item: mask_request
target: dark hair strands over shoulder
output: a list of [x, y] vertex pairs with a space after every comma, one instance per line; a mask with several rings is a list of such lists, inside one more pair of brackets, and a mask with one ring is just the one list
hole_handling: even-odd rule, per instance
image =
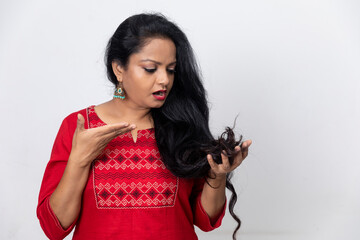
[[[205, 91], [200, 76], [200, 72], [191, 46], [186, 36], [177, 25], [169, 21], [166, 17], [159, 13], [150, 14], [140, 14], [131, 16], [121, 23], [109, 41], [107, 46], [105, 60], [109, 80], [116, 86], [118, 82], [112, 70], [112, 61], [118, 61], [126, 70], [130, 55], [139, 51], [150, 39], [159, 37], [171, 39], [176, 47], [176, 59], [177, 63], [173, 86], [162, 108], [153, 108], [151, 112], [154, 122], [156, 141], [165, 166], [177, 177], [186, 178], [204, 178], [208, 176], [210, 168], [206, 156], [210, 153], [216, 163], [221, 163], [221, 152], [225, 151], [232, 165], [235, 153], [234, 147], [241, 143], [242, 135], [237, 141], [232, 128], [227, 127], [225, 132], [216, 140], [212, 135], [209, 128], [209, 110]], [[236, 234], [242, 222], [234, 212], [234, 207], [237, 200], [237, 194], [231, 181], [232, 173], [226, 176], [226, 186], [232, 193], [229, 203], [229, 212], [237, 223], [232, 239], [236, 240]]]

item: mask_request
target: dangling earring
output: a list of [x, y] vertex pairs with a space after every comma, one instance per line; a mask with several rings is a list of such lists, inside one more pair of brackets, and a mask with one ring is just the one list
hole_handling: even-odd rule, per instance
[[119, 98], [123, 100], [125, 99], [125, 93], [123, 89], [122, 84], [123, 83], [119, 82], [118, 86], [114, 93], [114, 97], [113, 95], [114, 98]]

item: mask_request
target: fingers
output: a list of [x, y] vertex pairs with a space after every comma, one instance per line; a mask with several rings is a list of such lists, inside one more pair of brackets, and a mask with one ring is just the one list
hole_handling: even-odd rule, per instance
[[112, 124], [104, 126], [104, 129], [99, 129], [101, 130], [100, 134], [106, 137], [113, 138], [114, 138], [120, 135], [128, 132], [131, 131], [136, 128], [136, 125], [132, 124], [130, 125], [127, 123], [115, 123], [117, 124]]
[[229, 161], [228, 157], [222, 153], [221, 158], [222, 156], [222, 163], [220, 164], [218, 164], [215, 162], [210, 154], [207, 155], [207, 159], [212, 170], [215, 174], [225, 174], [231, 171], [232, 169], [232, 168]]
[[83, 117], [80, 113], [78, 116], [77, 127], [77, 131], [85, 130], [82, 132], [84, 133], [83, 137], [87, 139], [92, 139], [96, 142], [105, 144], [106, 145], [113, 139], [118, 136], [122, 134], [126, 133], [136, 128], [135, 124], [128, 125], [130, 124], [125, 122], [120, 123], [110, 124], [98, 127], [86, 129], [84, 127], [84, 119]]
[[84, 127], [85, 120], [83, 116], [81, 116], [83, 115], [79, 113], [77, 116], [77, 127], [76, 129], [81, 131], [82, 130], [86, 129]]
[[111, 124], [95, 128], [90, 129], [88, 130], [93, 132], [91, 133], [93, 137], [89, 137], [92, 139], [96, 142], [96, 149], [98, 149], [98, 151], [96, 155], [99, 155], [102, 150], [106, 147], [108, 143], [118, 136], [132, 130], [136, 127], [134, 124], [130, 125], [124, 122], [122, 123]]
[[252, 142], [251, 140], [247, 140], [241, 144], [241, 151], [243, 159], [247, 157], [248, 153], [249, 146], [253, 143]]
[[214, 169], [216, 169], [217, 165], [210, 154], [208, 154], [207, 157], [207, 159], [211, 168]]
[[229, 160], [229, 158], [225, 155], [225, 151], [223, 151], [221, 155], [222, 159], [222, 167], [223, 167], [225, 171], [229, 171], [231, 167]]
[[241, 147], [240, 146], [236, 146], [235, 149], [236, 153], [235, 158], [233, 164], [234, 165], [237, 167], [238, 166], [241, 164], [244, 158], [241, 151]]
[[212, 169], [215, 173], [227, 173], [232, 171], [238, 167], [247, 156], [249, 147], [252, 143], [252, 141], [250, 140], [246, 140], [240, 145], [242, 146], [237, 146], [233, 149], [236, 151], [235, 159], [234, 157], [234, 161], [231, 165], [228, 157], [224, 151], [221, 153], [222, 163], [220, 164], [216, 164], [211, 155], [209, 153], [207, 156], [208, 161]]
[[248, 153], [249, 146], [253, 143], [252, 142], [251, 140], [247, 140], [242, 143], [241, 142], [241, 146], [236, 146], [234, 150], [236, 151], [236, 155], [234, 161], [233, 166], [237, 166], [235, 168], [241, 164], [243, 160], [247, 157]]
[[244, 141], [241, 145], [241, 148], [243, 149], [247, 148], [246, 149], [252, 144], [252, 140], [248, 140]]

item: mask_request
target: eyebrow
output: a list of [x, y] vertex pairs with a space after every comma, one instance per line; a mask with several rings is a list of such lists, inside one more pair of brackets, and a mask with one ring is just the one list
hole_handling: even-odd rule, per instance
[[[149, 61], [155, 63], [159, 65], [162, 65], [162, 63], [151, 59], [142, 59], [144, 60], [140, 60], [140, 62], [145, 62]], [[176, 64], [176, 61], [173, 62], [167, 65], [171, 65]]]

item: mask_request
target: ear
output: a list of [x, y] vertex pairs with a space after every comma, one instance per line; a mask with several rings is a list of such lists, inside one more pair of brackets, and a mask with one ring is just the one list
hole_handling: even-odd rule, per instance
[[119, 61], [115, 61], [115, 59], [112, 63], [112, 69], [116, 77], [119, 82], [122, 82], [124, 70], [122, 66], [121, 66]]

